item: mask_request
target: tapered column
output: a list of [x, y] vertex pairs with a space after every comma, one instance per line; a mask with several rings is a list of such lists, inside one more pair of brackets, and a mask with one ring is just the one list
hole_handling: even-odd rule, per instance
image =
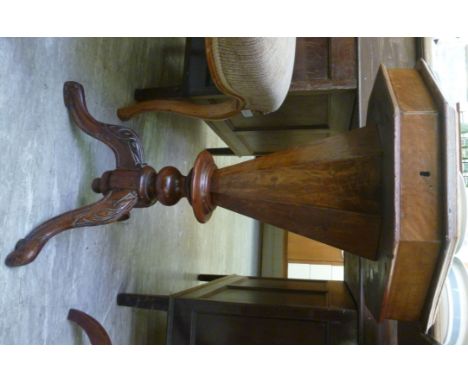
[[[301, 147], [265, 156], [221, 169], [214, 169], [211, 176], [207, 181], [209, 192], [209, 202], [214, 206], [219, 206], [259, 220], [320, 241], [371, 259], [376, 257], [378, 247], [381, 224], [381, 152], [377, 128], [366, 127], [348, 133], [335, 136]], [[192, 184], [192, 193], [197, 189]], [[205, 152], [202, 154], [206, 158], [209, 154]]]

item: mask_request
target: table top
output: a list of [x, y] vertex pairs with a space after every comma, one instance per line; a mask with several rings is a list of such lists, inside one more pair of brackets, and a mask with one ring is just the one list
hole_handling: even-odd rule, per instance
[[457, 142], [457, 131], [454, 111], [446, 102], [430, 70], [424, 61], [420, 61], [415, 69], [388, 69], [383, 65], [379, 70], [369, 102], [367, 126], [378, 126], [383, 152], [382, 222], [383, 226], [380, 240], [378, 261], [362, 260], [364, 271], [364, 290], [366, 303], [376, 319], [395, 319], [421, 322], [427, 327], [433, 319], [440, 294], [453, 254], [457, 235], [457, 181], [458, 177]]

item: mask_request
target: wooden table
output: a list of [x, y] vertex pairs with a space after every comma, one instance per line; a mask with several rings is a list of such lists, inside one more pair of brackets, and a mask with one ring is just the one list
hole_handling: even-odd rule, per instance
[[157, 202], [170, 206], [187, 196], [198, 222], [206, 222], [217, 206], [233, 211], [345, 250], [362, 258], [364, 291], [367, 306], [377, 322], [387, 319], [420, 322], [424, 330], [431, 323], [457, 238], [457, 136], [454, 111], [448, 107], [428, 67], [422, 61], [416, 69], [380, 69], [370, 99], [366, 126], [302, 146], [268, 155], [227, 167], [218, 169], [211, 155], [206, 150], [198, 156], [190, 173], [184, 177], [175, 167], [165, 167], [158, 172], [144, 163], [139, 137], [132, 130], [97, 122], [87, 111], [82, 87], [76, 83], [65, 83], [65, 100], [72, 116], [82, 130], [110, 146], [116, 155], [117, 168], [93, 181], [93, 189], [104, 196], [100, 202], [63, 214], [42, 224], [19, 242], [5, 262], [11, 266], [25, 265], [33, 261], [50, 238], [66, 229], [110, 223], [127, 218], [133, 207], [149, 207]]

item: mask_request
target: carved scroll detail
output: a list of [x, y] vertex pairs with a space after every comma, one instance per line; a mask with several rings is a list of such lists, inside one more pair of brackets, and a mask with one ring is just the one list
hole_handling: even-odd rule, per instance
[[116, 200], [109, 200], [110, 204], [109, 207], [94, 209], [88, 211], [84, 211], [82, 214], [78, 215], [73, 223], [73, 227], [80, 227], [91, 226], [109, 223], [115, 221], [124, 211], [128, 211], [135, 203], [138, 198], [136, 191], [131, 191], [120, 199]]

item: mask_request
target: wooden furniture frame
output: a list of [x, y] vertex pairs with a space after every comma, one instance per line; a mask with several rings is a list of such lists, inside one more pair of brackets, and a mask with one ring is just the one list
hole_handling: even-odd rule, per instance
[[8, 266], [24, 265], [34, 260], [45, 243], [53, 236], [66, 229], [110, 223], [126, 218], [133, 207], [148, 207], [158, 201], [165, 205], [173, 205], [182, 197], [187, 197], [199, 222], [206, 222], [215, 208], [219, 206], [334, 246], [363, 257], [366, 265], [365, 281], [368, 305], [376, 320], [393, 319], [422, 322], [426, 326], [431, 321], [455, 245], [457, 224], [456, 194], [458, 163], [456, 156], [457, 138], [453, 112], [443, 98], [427, 66], [422, 61], [416, 69], [380, 69], [370, 100], [367, 123], [365, 127], [296, 148], [268, 155], [221, 169], [217, 168], [211, 155], [205, 151], [198, 156], [188, 176], [183, 176], [174, 167], [165, 167], [159, 172], [144, 164], [140, 141], [132, 130], [98, 122], [87, 113], [82, 86], [68, 81], [64, 88], [65, 102], [75, 123], [85, 132], [110, 146], [116, 155], [117, 167], [93, 182], [93, 189], [105, 196], [100, 202], [64, 214], [45, 222], [20, 241], [6, 260]]
[[232, 275], [228, 276], [201, 277], [211, 282], [171, 295], [147, 295], [120, 293], [117, 298], [117, 305], [148, 309], [167, 311], [167, 344], [357, 344], [357, 316], [355, 304], [344, 282], [248, 277]]
[[[209, 72], [207, 68], [215, 66], [210, 60], [213, 55], [207, 54], [211, 49], [209, 45], [210, 39], [196, 38], [188, 38], [186, 44], [184, 72], [182, 85], [166, 88], [136, 89], [135, 94], [135, 104], [117, 109], [117, 114], [120, 120], [125, 121], [139, 114], [146, 112], [171, 112], [191, 117], [207, 120], [223, 120], [240, 113], [245, 103], [243, 99], [236, 95], [231, 94], [227, 89], [220, 88], [222, 82], [210, 76], [210, 72], [217, 73], [214, 69]], [[213, 95], [222, 94], [228, 96], [213, 103], [203, 104], [193, 102], [190, 97]]]
[[204, 38], [187, 38], [183, 79], [182, 84], [170, 87], [139, 89], [135, 90], [135, 105], [119, 109], [117, 114], [121, 120], [126, 120], [139, 113], [147, 111], [167, 111], [204, 119], [211, 128], [229, 147], [208, 149], [214, 155], [262, 155], [299, 145], [346, 131], [355, 123], [355, 115], [357, 80], [356, 57], [357, 53], [356, 38], [315, 38], [297, 37], [296, 42], [296, 54], [292, 82], [287, 96], [282, 106], [277, 111], [265, 115], [255, 112], [248, 118], [239, 113], [242, 108], [242, 100], [236, 100], [221, 88], [217, 88], [210, 75], [209, 67]]
[[75, 309], [70, 309], [68, 315], [67, 319], [73, 322], [83, 329], [87, 335], [92, 345], [112, 345], [110, 337], [106, 331], [98, 321], [89, 315], [79, 310]]

